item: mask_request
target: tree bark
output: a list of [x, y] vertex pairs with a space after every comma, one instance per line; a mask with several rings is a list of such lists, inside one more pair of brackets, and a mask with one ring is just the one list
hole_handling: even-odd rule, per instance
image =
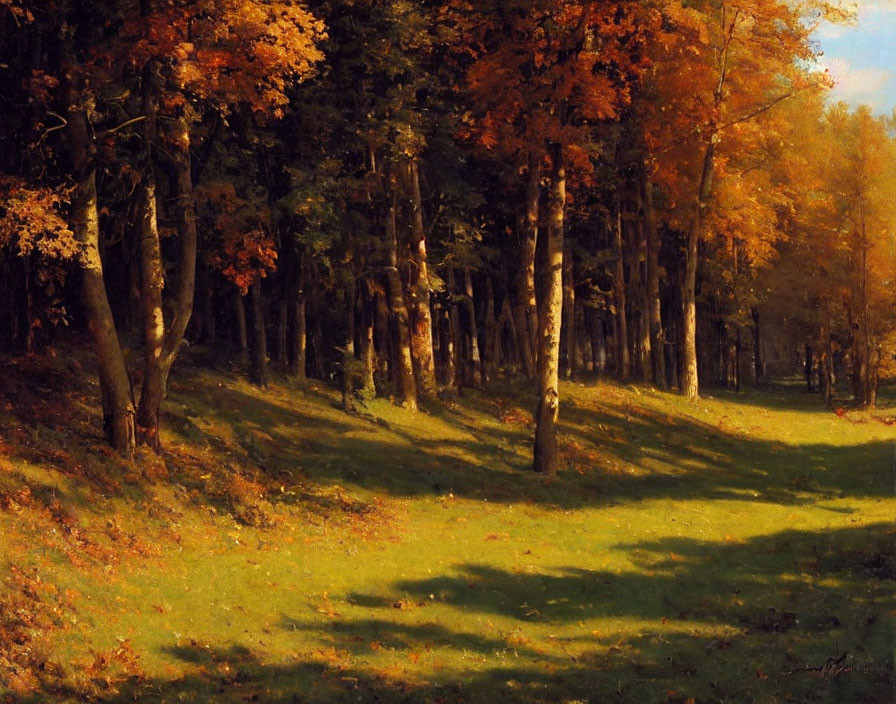
[[761, 337], [760, 318], [758, 309], [754, 307], [751, 311], [753, 342], [753, 358], [755, 378], [757, 383], [762, 383], [764, 380], [764, 370], [762, 358], [761, 343]]
[[520, 265], [516, 280], [516, 290], [517, 304], [513, 312], [517, 332], [520, 338], [519, 348], [524, 372], [529, 379], [534, 378], [536, 373], [536, 353], [538, 322], [535, 281], [535, 266], [538, 231], [541, 172], [540, 159], [534, 154], [530, 154], [529, 158], [525, 200], [525, 212], [523, 222], [523, 239], [520, 250]]
[[562, 320], [561, 324], [565, 346], [566, 355], [565, 362], [565, 373], [567, 379], [575, 378], [577, 374], [577, 364], [575, 298], [573, 262], [571, 247], [567, 239], [563, 257], [562, 280], [563, 291]]
[[397, 398], [400, 405], [413, 410], [417, 410], [417, 392], [411, 348], [409, 317], [398, 267], [397, 206], [397, 198], [394, 174], [390, 171], [388, 182], [386, 226], [386, 244], [388, 248], [388, 265], [386, 275], [391, 329], [395, 355], [390, 364], [392, 368], [396, 385]]
[[411, 255], [408, 291], [411, 325], [411, 348], [416, 377], [418, 397], [430, 398], [435, 396], [437, 389], [433, 348], [430, 286], [419, 172], [419, 164], [413, 159], [407, 163], [406, 172], [407, 184], [409, 188], [412, 212], [411, 223]]
[[184, 118], [176, 120], [172, 141], [175, 149], [176, 184], [178, 197], [177, 214], [180, 248], [172, 319], [166, 327], [163, 310], [164, 268], [157, 222], [157, 193], [149, 142], [156, 139], [154, 98], [148, 94], [144, 101], [148, 115], [146, 136], [148, 164], [144, 176], [140, 243], [141, 265], [141, 296], [144, 321], [144, 337], [146, 349], [143, 383], [137, 415], [138, 441], [144, 442], [157, 451], [161, 448], [159, 433], [161, 404], [166, 395], [169, 373], [178, 353], [191, 316], [194, 302], [198, 240], [191, 168], [189, 126]]
[[616, 327], [616, 372], [621, 382], [626, 382], [630, 379], [631, 370], [628, 341], [627, 302], [624, 269], [623, 230], [622, 217], [622, 206], [621, 202], [617, 204], [616, 223], [614, 231], [614, 246], [616, 259], [614, 273], [614, 294]]
[[696, 284], [699, 242], [701, 236], [703, 213], [710, 197], [714, 165], [715, 137], [713, 133], [705, 146], [702, 170], [687, 232], [687, 245], [685, 263], [685, 274], [682, 291], [682, 338], [681, 391], [691, 401], [695, 401], [699, 396], [698, 366], [696, 344]]
[[361, 375], [360, 382], [362, 395], [366, 398], [372, 398], [376, 395], [375, 376], [376, 357], [374, 343], [374, 325], [375, 321], [373, 309], [374, 301], [374, 295], [370, 285], [370, 280], [366, 277], [361, 280], [359, 300], [360, 304], [359, 354], [361, 362]]
[[644, 222], [646, 233], [646, 285], [647, 307], [646, 314], [648, 318], [652, 368], [654, 384], [661, 389], [667, 389], [665, 363], [665, 339], [662, 324], [659, 272], [659, 251], [660, 245], [653, 200], [653, 187], [645, 168], [642, 179], [642, 197], [644, 208]]
[[813, 350], [811, 344], [806, 344], [804, 348], [804, 376], [806, 383], [808, 393], [814, 393], [812, 372], [813, 364]]
[[496, 369], [496, 360], [494, 356], [494, 343], [497, 333], [496, 329], [494, 287], [492, 278], [489, 274], [486, 278], [486, 307], [484, 337], [483, 382], [485, 386], [495, 377]]
[[470, 267], [463, 267], [464, 289], [463, 301], [467, 312], [469, 323], [470, 355], [470, 384], [475, 387], [482, 387], [482, 361], [480, 351], [478, 326], [476, 317], [474, 292]]
[[301, 287], [296, 291], [293, 303], [293, 356], [290, 371], [291, 375], [300, 380], [305, 380], [307, 376], [307, 338], [306, 315], [306, 305], [304, 292]]
[[248, 332], [246, 311], [245, 304], [245, 296], [239, 288], [236, 287], [234, 297], [234, 314], [236, 319], [237, 333], [237, 340], [239, 348], [238, 362], [245, 365], [248, 361], [249, 350], [248, 341]]
[[253, 382], [264, 389], [268, 384], [267, 366], [267, 344], [264, 311], [264, 304], [260, 280], [256, 279], [250, 287], [250, 296], [252, 315], [252, 343], [250, 347], [250, 376]]
[[155, 178], [152, 174], [153, 168], [149, 164], [144, 175], [140, 200], [140, 237], [141, 293], [145, 354], [142, 386], [136, 419], [138, 444], [145, 444], [158, 452], [161, 448], [159, 433], [159, 417], [161, 404], [164, 394], [163, 363], [163, 349], [165, 330], [163, 311], [162, 290], [164, 286], [164, 273], [157, 222], [157, 202]]
[[96, 171], [91, 133], [82, 98], [71, 84], [73, 80], [71, 67], [65, 72], [68, 113], [68, 143], [72, 159], [75, 181], [72, 197], [72, 227], [75, 237], [83, 247], [81, 262], [81, 289], [90, 333], [93, 340], [98, 364], [103, 406], [103, 425], [110, 445], [125, 458], [133, 457], [136, 445], [135, 412], [129, 379], [105, 286], [99, 246], [100, 236], [97, 204]]
[[564, 209], [566, 197], [566, 175], [563, 146], [555, 143], [552, 148], [554, 165], [549, 205], [547, 240], [546, 246], [547, 268], [543, 290], [544, 300], [539, 309], [539, 335], [537, 388], [538, 398], [535, 420], [534, 470], [549, 475], [554, 475], [558, 468], [556, 425], [559, 414], [559, 352], [563, 297], [562, 279], [564, 227]]
[[457, 292], [454, 271], [450, 266], [448, 272], [448, 289], [450, 298], [449, 313], [450, 339], [451, 361], [453, 372], [452, 379], [457, 393], [461, 396], [465, 383], [464, 364], [464, 351], [463, 336], [460, 319], [460, 313], [457, 301], [459, 296]]

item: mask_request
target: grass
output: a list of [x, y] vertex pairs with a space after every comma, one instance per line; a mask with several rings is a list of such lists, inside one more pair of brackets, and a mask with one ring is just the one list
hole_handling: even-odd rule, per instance
[[531, 403], [520, 385], [508, 384], [412, 414], [376, 399], [361, 416], [342, 413], [335, 392], [321, 385], [274, 384], [267, 392], [199, 366], [178, 368], [167, 405], [164, 459], [143, 453], [132, 466], [101, 450], [93, 390], [75, 360], [45, 358], [8, 364], [0, 384], [0, 565], [7, 577], [0, 608], [0, 701], [203, 702], [684, 702], [893, 702], [896, 631], [896, 546], [892, 412], [826, 411], [814, 398], [786, 385], [687, 403], [675, 395], [600, 382], [562, 386], [561, 474], [552, 480], [530, 472]]

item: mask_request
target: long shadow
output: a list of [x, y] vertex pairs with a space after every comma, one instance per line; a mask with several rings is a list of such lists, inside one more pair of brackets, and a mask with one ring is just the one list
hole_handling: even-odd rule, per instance
[[[537, 574], [519, 573], [473, 563], [433, 579], [395, 581], [392, 591], [422, 602], [432, 597], [464, 614], [498, 616], [510, 621], [512, 632], [486, 635], [455, 630], [440, 622], [406, 623], [394, 618], [393, 596], [347, 595], [350, 602], [375, 612], [372, 617], [335, 619], [319, 630], [320, 644], [285, 663], [270, 663], [261, 652], [237, 643], [224, 647], [192, 642], [167, 649], [167, 654], [185, 664], [189, 675], [178, 679], [136, 677], [115, 685], [118, 691], [92, 697], [108, 704], [128, 702], [489, 702], [617, 701], [622, 702], [758, 702], [805, 701], [885, 703], [895, 694], [893, 659], [896, 594], [896, 528], [888, 523], [865, 527], [819, 532], [788, 530], [735, 544], [671, 538], [617, 546], [635, 556], [637, 571], [618, 573], [578, 566]], [[611, 625], [599, 633], [588, 620], [603, 617], [641, 620], [643, 624], [621, 636]], [[285, 631], [312, 630], [315, 625], [283, 614], [279, 627]], [[470, 665], [446, 666], [440, 659], [445, 649], [469, 658]], [[49, 701], [62, 693], [49, 691], [27, 702]], [[376, 659], [387, 650], [386, 662]]]
[[[560, 445], [565, 471], [549, 480], [530, 471], [531, 428], [524, 417], [501, 423], [497, 420], [512, 403], [495, 406], [495, 400], [471, 394], [463, 406], [435, 405], [429, 414], [470, 439], [426, 438], [375, 418], [346, 417], [344, 422], [313, 412], [306, 412], [227, 387], [197, 401], [191, 393], [192, 415], [210, 414], [230, 427], [244, 461], [281, 486], [296, 478], [324, 485], [352, 484], [360, 488], [404, 497], [448, 493], [467, 498], [532, 503], [566, 509], [658, 498], [679, 499], [728, 499], [796, 505], [847, 497], [885, 498], [891, 496], [890, 471], [893, 444], [883, 440], [852, 446], [827, 444], [791, 445], [754, 437], [682, 415], [671, 415], [626, 402], [598, 401], [583, 403], [567, 400], [561, 409]], [[234, 450], [184, 414], [171, 413], [173, 426], [182, 426], [184, 439], [216, 446], [224, 453]], [[315, 404], [335, 405], [336, 395], [323, 390], [302, 392]], [[287, 430], [298, 423], [314, 430], [297, 443]], [[803, 403], [788, 391], [780, 401], [781, 407]], [[490, 415], [496, 422], [478, 426], [476, 413]], [[292, 491], [271, 500], [289, 500]]]

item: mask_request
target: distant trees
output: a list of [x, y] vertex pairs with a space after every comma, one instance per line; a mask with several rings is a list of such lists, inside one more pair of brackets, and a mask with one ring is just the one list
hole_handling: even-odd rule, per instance
[[[558, 471], [559, 377], [613, 371], [619, 379], [676, 387], [693, 400], [702, 383], [739, 385], [765, 376], [766, 330], [805, 352], [811, 381], [830, 400], [845, 369], [858, 403], [874, 405], [878, 378], [887, 367], [894, 330], [893, 140], [885, 122], [864, 109], [823, 108], [824, 79], [808, 71], [811, 22], [829, 7], [769, 0], [749, 4], [660, 2], [460, 2], [197, 0], [0, 3], [0, 75], [7, 89], [0, 111], [0, 345], [7, 353], [39, 349], [63, 323], [90, 330], [96, 351], [106, 431], [112, 447], [129, 456], [140, 442], [159, 450], [160, 414], [171, 371], [184, 339], [228, 348], [262, 386], [272, 363], [297, 378], [339, 376], [350, 408], [353, 395], [385, 394], [409, 409], [435, 402], [438, 392], [485, 386], [502, 373], [522, 373], [535, 391], [534, 469], [547, 473]], [[124, 354], [139, 347], [140, 366]]]

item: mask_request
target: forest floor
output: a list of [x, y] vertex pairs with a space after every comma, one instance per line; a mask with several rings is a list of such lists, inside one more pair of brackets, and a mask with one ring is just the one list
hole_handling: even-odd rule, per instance
[[444, 401], [416, 415], [375, 399], [357, 416], [340, 411], [336, 392], [321, 384], [291, 385], [281, 380], [263, 392], [224, 369], [212, 370], [195, 359], [177, 363], [166, 407], [163, 458], [142, 451], [135, 463], [124, 463], [102, 446], [92, 366], [68, 353], [0, 363], [0, 618], [0, 702], [634, 702], [891, 702], [896, 700], [896, 497], [894, 491], [895, 409], [830, 411], [796, 385], [711, 395], [692, 405], [672, 394], [602, 381], [562, 385], [561, 473], [553, 480], [530, 472], [531, 403], [519, 384]]

